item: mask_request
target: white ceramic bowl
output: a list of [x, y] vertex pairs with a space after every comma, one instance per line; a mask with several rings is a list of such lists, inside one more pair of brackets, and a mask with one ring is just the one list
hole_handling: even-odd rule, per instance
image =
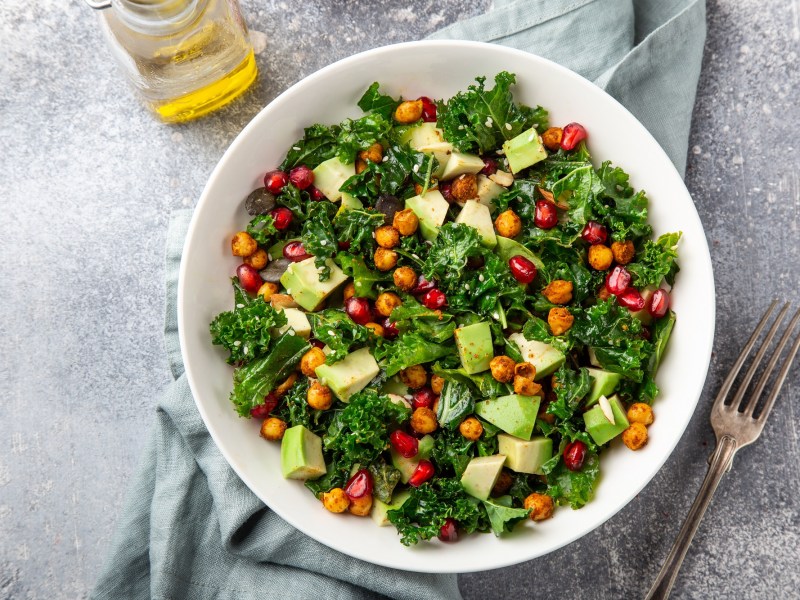
[[[514, 564], [546, 554], [592, 531], [626, 505], [653, 477], [676, 446], [694, 410], [705, 381], [712, 346], [715, 307], [712, 269], [706, 238], [689, 193], [669, 159], [645, 128], [621, 105], [594, 85], [563, 67], [528, 53], [494, 45], [452, 41], [425, 41], [378, 48], [335, 63], [300, 81], [264, 108], [238, 136], [212, 173], [195, 211], [183, 253], [178, 300], [180, 339], [188, 378], [198, 409], [221, 452], [249, 488], [289, 523], [328, 546], [357, 558], [394, 568], [425, 572], [464, 572], [485, 570]], [[486, 75], [489, 82], [503, 69], [517, 74], [516, 99], [549, 109], [553, 125], [579, 121], [589, 130], [589, 146], [595, 161], [611, 160], [629, 173], [633, 187], [646, 189], [651, 202], [650, 216], [657, 234], [678, 230], [685, 232], [680, 247], [680, 272], [672, 299], [678, 320], [657, 380], [663, 392], [655, 404], [656, 421], [650, 430], [650, 442], [641, 452], [629, 452], [617, 439], [602, 456], [602, 475], [594, 500], [580, 510], [560, 507], [551, 520], [536, 524], [528, 523], [502, 539], [489, 534], [467, 536], [456, 544], [422, 543], [410, 549], [401, 545], [394, 527], [377, 528], [372, 520], [328, 513], [301, 483], [282, 479], [279, 469], [279, 445], [264, 442], [258, 435], [259, 422], [239, 418], [228, 401], [232, 372], [221, 351], [210, 344], [208, 324], [218, 312], [232, 309], [232, 294], [227, 278], [233, 274], [238, 261], [230, 255], [229, 238], [249, 220], [242, 203], [250, 191], [262, 185], [263, 173], [279, 164], [288, 146], [301, 136], [304, 127], [317, 122], [330, 124], [361, 114], [355, 103], [371, 82], [380, 81], [383, 89], [395, 96], [446, 98], [473, 82], [475, 76]]]

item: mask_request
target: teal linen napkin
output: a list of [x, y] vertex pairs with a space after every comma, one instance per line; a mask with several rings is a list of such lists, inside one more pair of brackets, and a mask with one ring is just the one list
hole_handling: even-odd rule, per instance
[[[159, 401], [155, 427], [127, 499], [109, 557], [92, 594], [93, 598], [165, 598], [173, 599], [233, 598], [245, 600], [259, 598], [390, 598], [439, 599], [460, 598], [455, 576], [414, 574], [371, 565], [331, 550], [294, 529], [266, 507], [236, 476], [211, 439], [194, 404], [183, 369], [177, 331], [176, 295], [180, 256], [192, 211], [174, 212], [168, 234], [166, 267], [167, 295], [165, 342], [174, 380]], [[705, 29], [705, 3], [701, 0], [577, 0], [558, 2], [551, 0], [511, 1], [496, 0], [492, 11], [441, 30], [434, 37], [491, 41], [527, 50], [568, 66], [606, 89], [632, 111], [657, 138], [680, 171], [684, 171], [692, 107], [700, 69]]]

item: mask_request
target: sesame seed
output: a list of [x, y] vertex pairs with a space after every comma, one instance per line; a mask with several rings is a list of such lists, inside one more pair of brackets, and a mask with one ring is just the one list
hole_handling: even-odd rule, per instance
[[300, 151], [301, 149], [302, 148], [298, 146], [294, 146], [291, 148], [295, 151]]
[[419, 165], [417, 164], [415, 164], [412, 169], [414, 173], [418, 173], [419, 169]]
[[512, 125], [510, 123], [506, 123], [505, 126], [506, 129], [510, 131], [511, 129], [512, 131]]
[[465, 290], [469, 291], [470, 289], [470, 288], [469, 284], [464, 284], [464, 286]]
[[328, 240], [321, 240], [320, 243], [322, 246], [326, 246], [328, 242], [326, 241]]
[[478, 278], [479, 281], [482, 282], [484, 281], [484, 277], [481, 273]]
[[499, 320], [499, 314], [497, 312], [493, 312], [492, 315], [495, 320]]
[[291, 328], [285, 333], [290, 336], [294, 336], [295, 335], [295, 331]]
[[244, 308], [244, 304], [243, 304], [240, 303], [235, 306], [240, 309], [243, 308]]
[[413, 253], [412, 256], [414, 259], [419, 260], [420, 260], [420, 257], [415, 253]]
[[232, 344], [236, 347], [237, 347], [241, 345], [241, 341], [237, 340]]
[[533, 141], [535, 136], [536, 135], [532, 134], [530, 136], [529, 134], [528, 141]]
[[389, 155], [387, 155], [382, 158], [382, 162], [387, 162], [389, 157], [387, 156]]
[[327, 332], [330, 336], [334, 336], [335, 334], [336, 333], [332, 330], [328, 330], [328, 332]]

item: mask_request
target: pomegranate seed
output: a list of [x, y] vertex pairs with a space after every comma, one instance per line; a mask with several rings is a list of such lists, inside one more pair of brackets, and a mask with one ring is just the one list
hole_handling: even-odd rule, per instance
[[528, 259], [520, 255], [515, 255], [509, 259], [509, 267], [514, 278], [519, 282], [523, 284], [527, 284], [532, 282], [536, 276], [537, 270], [534, 263]]
[[570, 123], [563, 128], [563, 133], [560, 145], [561, 149], [568, 151], [572, 150], [583, 140], [587, 138], [587, 133], [584, 127], [578, 123]]
[[629, 287], [631, 280], [631, 274], [624, 266], [616, 265], [607, 276], [605, 285], [608, 292], [614, 295], [618, 295], [624, 292]]
[[645, 301], [640, 292], [635, 288], [630, 287], [617, 296], [617, 299], [620, 304], [632, 311], [642, 310], [645, 306]]
[[279, 170], [274, 170], [266, 173], [264, 179], [264, 187], [270, 192], [275, 195], [279, 194], [284, 187], [289, 183], [289, 176], [286, 172]]
[[435, 288], [436, 284], [435, 281], [429, 281], [420, 275], [417, 280], [415, 287], [411, 290], [412, 294], [416, 295], [420, 295], [426, 293], [431, 290]]
[[422, 407], [431, 408], [437, 396], [430, 387], [426, 386], [418, 390], [413, 394], [412, 407], [415, 409]]
[[563, 453], [563, 459], [567, 468], [572, 471], [579, 471], [583, 465], [586, 453], [586, 447], [585, 443], [579, 440], [575, 440], [566, 446]]
[[424, 96], [417, 98], [423, 103], [423, 109], [422, 118], [424, 122], [437, 122], [437, 108], [435, 104], [431, 98]]
[[427, 292], [422, 298], [422, 304], [432, 310], [436, 310], [445, 306], [447, 302], [446, 294], [435, 288]]
[[545, 200], [541, 200], [536, 202], [534, 222], [536, 226], [542, 229], [552, 229], [558, 222], [558, 217], [556, 205], [553, 203]]
[[285, 258], [293, 262], [299, 262], [312, 257], [312, 255], [307, 253], [301, 241], [294, 241], [287, 244], [283, 247], [282, 253]]
[[497, 170], [497, 161], [491, 158], [485, 157], [483, 159], [484, 167], [479, 173], [488, 176], [494, 174]]
[[423, 459], [419, 461], [419, 462], [408, 482], [412, 487], [418, 487], [432, 478], [435, 472], [433, 465], [430, 461]]
[[338, 248], [342, 250], [347, 250], [351, 247], [351, 242], [349, 241], [342, 241], [338, 242]]
[[587, 223], [581, 233], [581, 238], [588, 243], [592, 245], [597, 244], [602, 244], [606, 242], [608, 234], [607, 228], [598, 222], [589, 220]]
[[438, 186], [439, 191], [442, 195], [445, 200], [449, 203], [455, 202], [455, 199], [452, 194], [452, 187], [450, 183], [440, 183]]
[[310, 197], [313, 201], [320, 201], [326, 199], [326, 196], [317, 188], [312, 185], [308, 188], [308, 192]]
[[405, 432], [397, 430], [390, 434], [390, 442], [393, 447], [399, 454], [405, 458], [412, 458], [417, 455], [418, 451], [419, 443], [417, 439]]
[[359, 469], [348, 481], [345, 488], [345, 492], [351, 500], [358, 499], [372, 494], [373, 488], [373, 483], [371, 473], [366, 469]]
[[366, 298], [352, 297], [345, 302], [345, 311], [352, 321], [361, 325], [365, 325], [372, 320], [372, 311], [369, 302]]
[[647, 307], [649, 314], [655, 318], [660, 318], [664, 316], [669, 308], [670, 304], [670, 297], [668, 292], [662, 289], [658, 289], [653, 294]]
[[306, 165], [299, 165], [291, 170], [289, 173], [289, 178], [292, 184], [297, 188], [301, 190], [305, 190], [314, 183], [314, 175], [312, 170]]
[[273, 209], [268, 213], [272, 216], [275, 227], [278, 230], [284, 230], [288, 228], [292, 222], [293, 216], [292, 211], [285, 207], [277, 207]]
[[444, 542], [454, 542], [458, 540], [458, 535], [457, 524], [455, 520], [451, 518], [447, 518], [442, 526], [438, 535], [439, 539]]
[[263, 403], [251, 409], [250, 413], [253, 418], [264, 419], [276, 408], [279, 400], [273, 393], [269, 393], [265, 398]]
[[325, 347], [325, 344], [320, 340], [313, 338], [309, 340], [309, 343], [313, 346], [317, 348], [322, 349]]
[[254, 267], [244, 264], [240, 264], [236, 271], [236, 274], [242, 287], [251, 294], [256, 294], [263, 283], [263, 281], [258, 271]]
[[399, 330], [397, 326], [396, 322], [392, 322], [388, 317], [383, 320], [381, 324], [384, 330], [384, 338], [391, 340], [396, 338], [399, 334]]

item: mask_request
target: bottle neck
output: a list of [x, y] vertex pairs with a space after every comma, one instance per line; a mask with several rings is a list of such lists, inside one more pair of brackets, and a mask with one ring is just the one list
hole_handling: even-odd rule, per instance
[[111, 6], [118, 18], [128, 27], [133, 30], [146, 35], [161, 36], [177, 32], [186, 28], [202, 14], [207, 5], [209, 0], [111, 0]]

